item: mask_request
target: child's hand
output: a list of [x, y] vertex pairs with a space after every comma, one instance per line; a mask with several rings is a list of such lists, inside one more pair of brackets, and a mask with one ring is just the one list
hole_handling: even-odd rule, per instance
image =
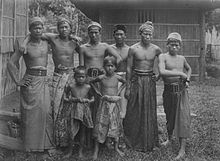
[[124, 96], [126, 99], [129, 99], [130, 95], [130, 89], [126, 88]]

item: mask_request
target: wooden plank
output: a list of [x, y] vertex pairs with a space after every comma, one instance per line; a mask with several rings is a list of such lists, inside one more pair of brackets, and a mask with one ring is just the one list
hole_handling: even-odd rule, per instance
[[15, 120], [16, 121], [20, 119], [21, 114], [17, 112], [12, 112], [8, 111], [0, 110], [0, 120]]
[[[2, 53], [1, 55], [2, 51], [2, 40], [3, 26], [3, 0], [1, 0], [1, 4], [0, 5], [1, 10], [0, 17], [1, 15], [0, 20], [0, 27], [1, 25], [0, 30], [0, 89], [2, 89], [2, 78], [1, 80], [2, 76]], [[0, 90], [0, 100], [2, 98], [2, 94]]]
[[201, 42], [200, 49], [200, 57], [199, 70], [200, 68], [199, 72], [199, 76], [200, 74], [199, 79], [200, 81], [204, 81], [205, 77], [205, 73], [206, 69], [205, 68], [206, 64], [205, 57], [206, 53], [205, 46], [205, 13], [206, 12], [202, 11], [200, 13], [200, 24], [201, 22], [200, 29], [200, 38]]
[[19, 150], [19, 151], [23, 150], [23, 143], [21, 139], [15, 138], [0, 134], [0, 147], [1, 147], [12, 150]]

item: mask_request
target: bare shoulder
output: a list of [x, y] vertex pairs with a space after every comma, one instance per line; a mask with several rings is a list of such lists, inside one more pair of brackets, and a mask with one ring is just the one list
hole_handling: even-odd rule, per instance
[[185, 60], [185, 57], [182, 55], [177, 55], [178, 59]]
[[85, 84], [85, 89], [89, 89], [88, 90], [91, 88], [90, 84]]
[[168, 57], [168, 53], [163, 53], [159, 55], [159, 58], [162, 59], [166, 59]]
[[134, 50], [140, 47], [140, 43], [137, 43], [135, 44], [131, 46], [130, 45], [130, 49], [133, 49]]
[[123, 79], [120, 75], [116, 74], [115, 73], [115, 77], [119, 80]]

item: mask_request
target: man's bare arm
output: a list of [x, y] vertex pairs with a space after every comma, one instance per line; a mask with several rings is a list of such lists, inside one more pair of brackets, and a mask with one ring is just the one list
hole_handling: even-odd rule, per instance
[[192, 72], [192, 70], [186, 59], [184, 57], [184, 68], [186, 69], [187, 73], [187, 79], [189, 82]]
[[160, 75], [165, 76], [179, 76], [183, 78], [187, 78], [187, 76], [184, 72], [176, 71], [167, 70], [165, 67], [165, 56], [166, 56], [165, 54], [161, 54], [159, 57], [159, 62], [158, 67], [159, 65], [159, 71]]
[[85, 65], [84, 60], [84, 54], [83, 47], [80, 47], [79, 50], [79, 65], [83, 65], [81, 66]]
[[19, 63], [20, 57], [23, 55], [20, 53], [18, 40], [16, 39], [14, 46], [14, 53], [9, 61], [7, 65], [7, 68], [12, 79], [17, 85], [19, 81]]
[[125, 98], [128, 99], [130, 95], [130, 90], [131, 78], [132, 72], [133, 60], [134, 52], [132, 48], [129, 48], [127, 61], [126, 76], [127, 83], [126, 85]]
[[117, 64], [119, 64], [122, 60], [122, 59], [118, 53], [115, 51], [117, 50], [115, 50], [109, 45], [107, 45], [106, 51], [109, 55], [114, 56], [117, 60]]

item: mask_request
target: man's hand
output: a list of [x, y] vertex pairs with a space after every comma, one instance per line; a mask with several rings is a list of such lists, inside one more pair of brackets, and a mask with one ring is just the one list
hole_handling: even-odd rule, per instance
[[189, 86], [189, 82], [185, 82], [185, 87], [188, 88]]
[[124, 97], [128, 100], [130, 96], [130, 89], [128, 88], [126, 88], [125, 92]]
[[31, 83], [32, 81], [32, 77], [28, 76], [25, 76], [22, 80], [16, 83], [17, 87], [18, 86], [28, 87]]
[[181, 72], [180, 75], [181, 78], [183, 79], [187, 79], [187, 75], [185, 73]]

